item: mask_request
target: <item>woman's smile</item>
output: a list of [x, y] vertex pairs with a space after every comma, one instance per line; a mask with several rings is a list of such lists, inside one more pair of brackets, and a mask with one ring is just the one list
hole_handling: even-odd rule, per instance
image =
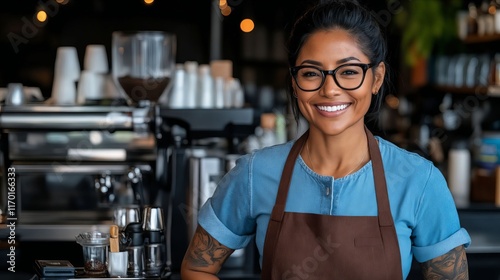
[[331, 106], [325, 105], [317, 105], [316, 107], [321, 111], [332, 112], [336, 112], [343, 111], [349, 107], [351, 105], [349, 104], [342, 104], [340, 105], [335, 105]]

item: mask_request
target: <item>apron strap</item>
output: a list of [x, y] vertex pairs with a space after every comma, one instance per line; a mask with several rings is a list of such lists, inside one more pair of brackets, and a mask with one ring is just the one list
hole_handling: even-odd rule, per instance
[[378, 146], [378, 144], [372, 133], [365, 127], [365, 130], [367, 135], [369, 152], [372, 163], [373, 173], [375, 183], [375, 187], [378, 210], [378, 217], [380, 226], [392, 226], [393, 224], [392, 213], [391, 215], [388, 194], [386, 185], [385, 174], [382, 160], [380, 152]]
[[272, 264], [274, 259], [275, 249], [278, 239], [284, 213], [290, 183], [296, 159], [298, 156], [304, 144], [308, 137], [309, 131], [308, 129], [294, 144], [286, 160], [279, 186], [277, 197], [270, 218], [264, 244], [263, 262], [262, 269], [262, 279], [267, 280], [271, 280]]
[[[376, 197], [377, 201], [379, 227], [388, 263], [401, 263], [401, 259], [398, 240], [390, 208], [390, 204], [388, 194], [383, 163], [379, 149], [378, 144], [373, 135], [365, 126], [372, 165], [375, 184]], [[400, 264], [397, 269], [392, 270], [388, 272], [387, 279], [401, 279], [402, 275], [402, 267]]]

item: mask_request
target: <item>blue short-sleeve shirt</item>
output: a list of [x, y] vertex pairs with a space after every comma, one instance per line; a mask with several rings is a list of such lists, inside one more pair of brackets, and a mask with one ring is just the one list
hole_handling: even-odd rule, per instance
[[[461, 228], [453, 199], [442, 174], [431, 162], [414, 153], [408, 152], [377, 136], [384, 167], [391, 209], [398, 238], [404, 279], [409, 273], [413, 257], [421, 263], [441, 255], [460, 245], [469, 246], [470, 237], [465, 229]], [[222, 178], [214, 194], [199, 211], [198, 223], [219, 242], [232, 249], [244, 248], [254, 236], [262, 264], [263, 247], [270, 215], [275, 202], [280, 179], [286, 159], [294, 141], [274, 146], [255, 151], [238, 159], [235, 167]], [[328, 215], [351, 216], [377, 216], [377, 207], [371, 161], [356, 172], [342, 178], [319, 175], [310, 169], [300, 156], [296, 160], [289, 191], [285, 211]]]

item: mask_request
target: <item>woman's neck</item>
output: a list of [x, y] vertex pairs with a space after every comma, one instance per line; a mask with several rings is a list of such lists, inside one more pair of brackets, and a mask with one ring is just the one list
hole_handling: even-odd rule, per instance
[[367, 163], [370, 159], [368, 149], [366, 134], [363, 126], [362, 130], [353, 128], [345, 131], [338, 135], [326, 135], [317, 130], [311, 129], [307, 140], [301, 154], [306, 163], [312, 170], [321, 175], [330, 176], [337, 178], [344, 177], [356, 171]]

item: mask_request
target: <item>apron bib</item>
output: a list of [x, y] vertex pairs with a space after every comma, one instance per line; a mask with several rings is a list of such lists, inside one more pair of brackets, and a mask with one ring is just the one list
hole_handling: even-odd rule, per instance
[[382, 279], [389, 280], [402, 279], [402, 272], [399, 246], [389, 204], [384, 172], [380, 153], [377, 142], [369, 130], [365, 127], [373, 170], [378, 211], [378, 216], [337, 216], [303, 213], [284, 212], [291, 178], [295, 161], [308, 137], [308, 131], [301, 136], [292, 147], [285, 164], [280, 183], [275, 205], [272, 211], [265, 239], [262, 272], [262, 280], [296, 280], [343, 279], [361, 280], [365, 279], [374, 280]]

